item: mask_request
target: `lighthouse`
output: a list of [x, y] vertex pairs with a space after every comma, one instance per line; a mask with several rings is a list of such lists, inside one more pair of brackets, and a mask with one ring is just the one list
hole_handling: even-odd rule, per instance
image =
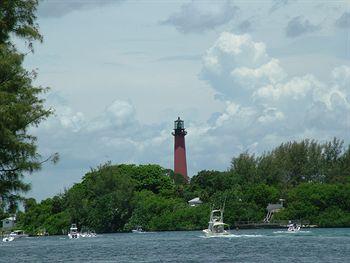
[[174, 173], [177, 174], [181, 174], [184, 178], [186, 182], [188, 182], [187, 169], [186, 157], [185, 136], [187, 133], [184, 126], [184, 121], [179, 118], [181, 117], [178, 117], [178, 119], [174, 121], [174, 132], [173, 130], [172, 134], [174, 137]]

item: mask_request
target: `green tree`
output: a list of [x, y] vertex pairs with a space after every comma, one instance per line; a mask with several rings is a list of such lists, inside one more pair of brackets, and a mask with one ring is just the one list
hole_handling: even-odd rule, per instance
[[235, 176], [241, 184], [245, 183], [246, 184], [255, 183], [259, 181], [259, 178], [257, 178], [257, 161], [254, 155], [250, 155], [246, 152], [241, 154], [237, 157], [233, 158], [231, 162], [231, 171], [233, 172]]
[[24, 175], [39, 170], [43, 162], [50, 159], [54, 161], [58, 161], [58, 155], [51, 156], [44, 161], [37, 150], [36, 141], [36, 137], [27, 133], [30, 127], [37, 126], [40, 122], [48, 117], [53, 111], [44, 108], [44, 100], [38, 97], [48, 89], [40, 87], [35, 87], [32, 83], [36, 76], [36, 72], [30, 72], [22, 67], [24, 55], [18, 52], [12, 44], [11, 39], [12, 34], [27, 41], [29, 47], [32, 51], [32, 42], [35, 40], [42, 40], [42, 36], [39, 34], [37, 25], [35, 23], [35, 12], [38, 2], [35, 0], [2, 0], [0, 3], [0, 198], [4, 204], [10, 204], [10, 210], [12, 210], [16, 202], [21, 199], [20, 194], [29, 190], [31, 186], [22, 180]]
[[[211, 170], [213, 171], [204, 170], [202, 171], [201, 171], [196, 175], [192, 177], [190, 184], [191, 189], [193, 192], [196, 191], [202, 195], [206, 196], [206, 195], [210, 196], [219, 191], [223, 191], [232, 188], [234, 184], [235, 186], [234, 178], [232, 174], [233, 173]], [[206, 194], [202, 193], [203, 190]]]
[[36, 40], [42, 41], [42, 37], [39, 32], [38, 27], [35, 21], [36, 19], [36, 14], [35, 14], [38, 4], [38, 0], [2, 0], [0, 3], [0, 43], [3, 44], [5, 43], [10, 44], [10, 38], [11, 34], [15, 34], [18, 37], [25, 39], [32, 51], [32, 42]]

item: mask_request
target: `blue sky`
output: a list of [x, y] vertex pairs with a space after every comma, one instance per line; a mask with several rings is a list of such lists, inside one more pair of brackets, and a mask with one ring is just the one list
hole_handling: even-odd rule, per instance
[[91, 168], [110, 160], [114, 163], [157, 163], [170, 169], [173, 165], [173, 140], [171, 133], [174, 119], [181, 115], [189, 131], [186, 137], [189, 176], [203, 169], [227, 169], [233, 156], [243, 151], [259, 154], [285, 141], [312, 138], [324, 141], [336, 136], [350, 144], [350, 6], [348, 1], [305, 1], [297, 0], [267, 1], [138, 1], [118, 0], [60, 1], [48, 0], [41, 3], [38, 12], [38, 21], [45, 42], [35, 45], [35, 53], [26, 56], [25, 65], [28, 69], [39, 69], [36, 84], [52, 88], [45, 96], [48, 107], [55, 107], [55, 115], [30, 132], [38, 136], [39, 149], [43, 157], [58, 151], [62, 160], [56, 165], [46, 164], [40, 172], [26, 178], [33, 186], [29, 195], [40, 199], [61, 192], [76, 182]]

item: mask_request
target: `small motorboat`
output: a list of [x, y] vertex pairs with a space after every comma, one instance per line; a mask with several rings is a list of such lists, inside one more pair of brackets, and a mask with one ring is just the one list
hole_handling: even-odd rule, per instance
[[145, 232], [142, 228], [141, 226], [137, 226], [136, 228], [132, 230], [132, 233], [145, 233]]
[[290, 232], [296, 232], [300, 231], [301, 228], [300, 225], [298, 225], [294, 223], [290, 223], [288, 226], [288, 227], [287, 231]]
[[28, 237], [28, 233], [27, 235], [23, 230], [16, 230], [7, 235], [1, 240], [4, 242], [9, 242], [19, 238]]
[[223, 236], [231, 234], [224, 228], [228, 226], [228, 225], [223, 222], [223, 217], [224, 209], [219, 209], [221, 210], [212, 210], [210, 216], [209, 224], [207, 229], [203, 230], [206, 236], [210, 237]]
[[12, 232], [8, 235], [11, 237], [14, 237], [15, 239], [18, 238], [26, 237], [30, 236], [23, 231], [23, 230], [16, 230]]
[[10, 242], [14, 240], [15, 238], [8, 235], [6, 236], [1, 240], [4, 242]]
[[76, 224], [72, 224], [70, 228], [70, 230], [68, 234], [68, 237], [71, 239], [76, 239], [80, 237], [80, 235], [77, 228]]
[[90, 231], [89, 233], [90, 237], [97, 237], [97, 235], [95, 231]]
[[84, 237], [82, 238], [89, 237], [95, 237], [98, 235], [94, 232], [96, 231], [92, 231], [88, 230], [90, 231], [80, 233], [80, 237]]

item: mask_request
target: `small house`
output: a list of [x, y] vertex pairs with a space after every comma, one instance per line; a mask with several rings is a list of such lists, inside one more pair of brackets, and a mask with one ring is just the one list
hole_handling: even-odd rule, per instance
[[15, 227], [16, 219], [16, 217], [12, 216], [14, 217], [9, 217], [2, 220], [2, 228], [5, 229], [10, 229]]
[[188, 201], [188, 204], [191, 206], [195, 206], [199, 205], [203, 203], [200, 199], [201, 198], [198, 197], [194, 198]]

